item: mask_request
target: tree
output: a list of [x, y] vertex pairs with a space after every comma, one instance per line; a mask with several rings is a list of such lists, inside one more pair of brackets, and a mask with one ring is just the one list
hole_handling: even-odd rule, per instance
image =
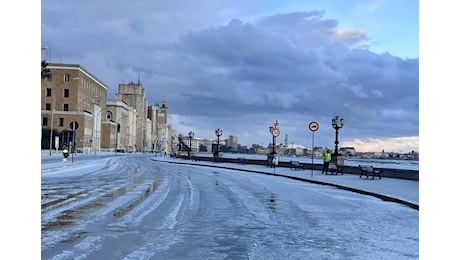
[[42, 60], [41, 63], [41, 79], [49, 78], [50, 76], [50, 69], [48, 67], [48, 62], [47, 64], [46, 60]]

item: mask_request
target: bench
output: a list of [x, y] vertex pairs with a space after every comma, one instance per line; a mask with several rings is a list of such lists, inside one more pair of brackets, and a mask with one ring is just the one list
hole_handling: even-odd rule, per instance
[[245, 158], [239, 157], [238, 159], [237, 157], [238, 163], [238, 164], [242, 164], [243, 165], [247, 164], [247, 159]]
[[302, 164], [298, 161], [292, 161], [292, 159], [289, 163], [291, 171], [292, 170], [303, 170], [304, 168]]
[[360, 171], [360, 177], [361, 179], [362, 175], [366, 175], [366, 178], [368, 178], [370, 174], [372, 174], [372, 178], [373, 180], [375, 176], [378, 176], [380, 180], [382, 178], [379, 170], [375, 170], [373, 166], [369, 165], [359, 165]]
[[274, 158], [269, 158], [268, 160], [267, 158], [266, 166], [269, 167], [276, 167], [275, 163], [273, 159]]
[[330, 163], [328, 167], [328, 172], [331, 172], [329, 173], [337, 175], [339, 174], [343, 175], [343, 168], [341, 167], [339, 167], [335, 164], [334, 163]]
[[271, 167], [275, 168], [278, 167], [279, 158], [278, 157], [276, 154], [269, 154], [268, 156], [267, 154], [267, 158], [266, 165], [267, 167]]

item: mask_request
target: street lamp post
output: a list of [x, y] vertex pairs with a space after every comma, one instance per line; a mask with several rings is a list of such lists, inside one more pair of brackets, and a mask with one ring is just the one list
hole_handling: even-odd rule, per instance
[[[184, 139], [184, 135], [180, 134], [178, 136], [179, 147], [178, 148], [178, 152], [182, 152], [183, 150], [183, 144], [182, 146]], [[182, 153], [179, 154], [182, 155]]]
[[99, 123], [100, 120], [102, 123], [102, 111], [108, 111], [107, 107], [106, 109], [102, 109], [96, 113], [95, 118], [95, 122], [96, 124], [94, 133], [95, 135], [95, 137], [93, 137], [92, 144], [92, 149], [94, 146], [94, 151], [95, 155], [99, 150], [100, 152], [100, 146], [101, 140], [100, 142], [101, 135], [100, 130], [101, 132], [101, 127]]
[[275, 136], [273, 134], [274, 127], [272, 126], [270, 126], [269, 129], [269, 131], [272, 135], [272, 150], [271, 154], [275, 154], [276, 153], [275, 150]]
[[136, 141], [137, 131], [136, 127], [132, 128], [133, 125], [137, 124], [137, 120], [135, 120], [126, 126], [128, 148], [132, 149], [131, 150], [131, 152], [133, 152], [136, 146]]
[[189, 139], [190, 141], [190, 145], [188, 151], [188, 156], [189, 158], [191, 153], [192, 147], [192, 140], [194, 137], [194, 132], [190, 131], [188, 134]]
[[161, 139], [159, 143], [159, 149], [161, 154], [163, 154], [162, 149], [164, 148], [162, 148], [164, 143], [164, 139]]
[[215, 129], [215, 134], [217, 137], [217, 143], [216, 148], [215, 157], [219, 157], [220, 147], [220, 136], [222, 136], [223, 132], [221, 129], [217, 129], [216, 131]]
[[280, 125], [278, 120], [273, 121], [273, 125], [269, 127], [269, 130], [272, 135], [272, 152], [269, 154], [267, 154], [267, 165], [273, 166], [274, 170], [274, 172], [278, 164], [278, 155], [276, 154], [275, 147], [276, 137], [279, 136], [280, 132], [279, 129], [279, 125]]
[[[73, 121], [75, 122], [72, 122], [72, 128], [73, 132], [72, 141], [71, 151], [72, 155], [72, 163], [73, 161], [73, 157], [75, 152], [76, 146], [75, 141], [75, 137], [76, 133], [75, 132], [78, 126], [78, 122], [77, 121]], [[96, 95], [96, 96], [89, 97], [82, 100], [78, 103], [77, 108], [77, 119], [79, 119], [80, 111], [80, 105], [84, 102], [90, 99], [96, 99], [100, 97]], [[72, 80], [78, 80], [79, 78], [77, 77]]]
[[55, 100], [53, 91], [51, 94], [52, 94], [51, 112], [51, 126], [50, 137], [49, 152], [50, 156], [52, 155], [52, 151], [53, 135], [53, 131], [54, 123], [53, 125], [54, 119], [54, 106]]
[[160, 153], [161, 151], [161, 149], [163, 142], [164, 144], [164, 140], [162, 139], [155, 139], [154, 142], [156, 144], [155, 147], [155, 158], [157, 155], [157, 149]]
[[278, 120], [275, 120], [273, 123], [273, 125], [269, 127], [269, 130], [272, 135], [272, 150], [271, 154], [273, 155], [276, 154], [275, 147], [275, 139], [279, 134], [279, 125], [280, 125]]
[[339, 155], [338, 149], [338, 145], [339, 143], [338, 139], [338, 135], [339, 129], [341, 129], [344, 125], [344, 120], [343, 118], [339, 118], [339, 116], [336, 116], [336, 117], [332, 119], [332, 126], [335, 130], [335, 148], [334, 153], [332, 156], [332, 162], [336, 164], [337, 165], [343, 165], [343, 158], [340, 153]]
[[170, 154], [174, 154], [174, 138], [175, 140], [174, 136], [171, 135], [171, 149]]
[[338, 146], [339, 142], [338, 139], [338, 135], [339, 129], [341, 129], [344, 125], [344, 120], [343, 118], [339, 118], [339, 116], [336, 116], [336, 117], [332, 119], [332, 126], [335, 130], [335, 149], [334, 153], [335, 155], [339, 155], [338, 150]]

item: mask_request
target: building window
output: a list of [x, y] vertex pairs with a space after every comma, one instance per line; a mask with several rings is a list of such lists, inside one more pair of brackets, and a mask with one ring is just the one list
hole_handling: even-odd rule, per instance
[[46, 88], [46, 96], [48, 96], [48, 97], [52, 95], [52, 89], [50, 88]]
[[53, 74], [49, 73], [47, 78], [47, 82], [52, 82], [52, 75]]
[[69, 111], [69, 105], [68, 104], [64, 104], [63, 107], [64, 112], [65, 111]]
[[43, 126], [47, 126], [48, 124], [48, 118], [47, 117], [43, 117], [43, 123], [42, 121]]
[[59, 121], [58, 125], [61, 127], [64, 126], [64, 118], [59, 118], [59, 120], [57, 121]]
[[109, 110], [106, 114], [106, 119], [110, 121], [112, 121], [112, 114]]
[[64, 80], [65, 82], [69, 82], [70, 80], [70, 74], [64, 74]]
[[64, 89], [64, 97], [69, 97], [69, 93], [70, 93], [69, 89]]
[[50, 103], [46, 103], [45, 108], [45, 110], [51, 110], [51, 104]]

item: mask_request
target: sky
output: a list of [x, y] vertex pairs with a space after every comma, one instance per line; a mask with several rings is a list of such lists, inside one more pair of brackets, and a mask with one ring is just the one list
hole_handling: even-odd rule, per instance
[[[287, 134], [288, 142], [310, 148], [314, 146], [334, 148], [335, 132], [331, 125], [332, 118], [338, 116], [344, 119], [345, 125], [339, 132], [339, 147], [353, 147], [360, 152], [371, 151], [406, 152], [419, 151], [419, 2], [412, 0], [290, 1], [182, 1], [138, 1], [128, 4], [124, 1], [66, 1], [46, 0], [41, 2], [40, 45], [50, 49], [39, 54], [53, 62], [80, 64], [108, 86], [108, 99], [113, 100], [119, 84], [140, 81], [144, 88], [149, 106], [164, 101], [168, 102], [168, 122], [180, 135], [193, 131], [196, 138], [216, 139], [215, 129], [222, 129], [224, 139], [234, 134], [242, 145], [268, 145], [273, 141], [269, 128], [276, 119], [280, 122], [278, 143], [284, 143]], [[308, 129], [309, 122], [318, 122], [319, 128], [314, 134]]]
[[[73, 161], [64, 162], [60, 153], [52, 154], [42, 153], [41, 178], [41, 250], [43, 259], [236, 259], [245, 258], [253, 259], [305, 259], [420, 259], [419, 244], [419, 211], [408, 206], [337, 188], [289, 179], [226, 169], [216, 167], [233, 167], [272, 173], [272, 169], [259, 165], [239, 165], [228, 163], [199, 162], [213, 167], [183, 165], [184, 160], [146, 154], [128, 154], [116, 156], [112, 153], [78, 154]], [[293, 171], [288, 168], [277, 168], [277, 174], [336, 184], [377, 193], [407, 201], [419, 205], [418, 181], [384, 178], [380, 180], [362, 180], [356, 175], [348, 174], [337, 176], [323, 175], [317, 170], [312, 177], [309, 171]], [[65, 224], [58, 226], [52, 224], [61, 219]], [[151, 159], [178, 163], [153, 162]]]

